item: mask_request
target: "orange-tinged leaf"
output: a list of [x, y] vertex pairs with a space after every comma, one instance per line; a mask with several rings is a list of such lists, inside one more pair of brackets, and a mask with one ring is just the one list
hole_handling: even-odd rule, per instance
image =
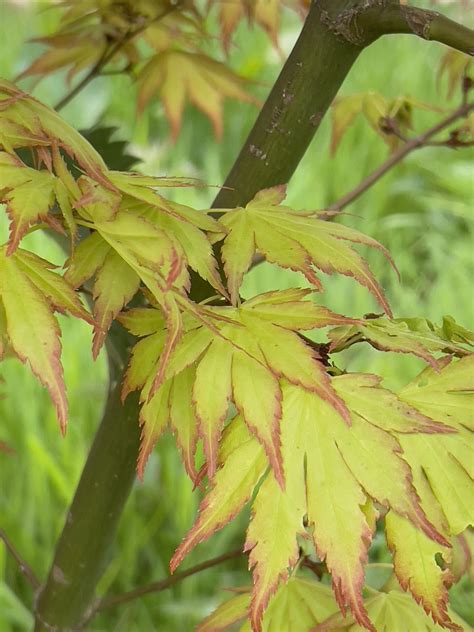
[[34, 134], [39, 136], [50, 144], [56, 144], [77, 161], [84, 171], [91, 177], [107, 187], [112, 186], [106, 175], [108, 169], [101, 157], [87, 140], [78, 132], [61, 118], [55, 111], [24, 92], [8, 81], [0, 80], [0, 107], [2, 111], [2, 116], [18, 124], [23, 125]]
[[66, 429], [68, 409], [62, 369], [60, 361], [61, 347], [59, 326], [51, 311], [48, 300], [17, 264], [14, 256], [5, 256], [4, 251], [0, 256], [0, 293], [6, 317], [6, 332], [13, 349], [21, 361], [29, 364], [33, 372], [48, 390], [55, 405], [59, 422], [63, 433]]
[[31, 225], [47, 218], [50, 208], [54, 202], [55, 182], [55, 176], [47, 171], [39, 171], [26, 167], [18, 167], [19, 172], [18, 176], [21, 180], [14, 177], [9, 178], [9, 173], [0, 166], [0, 172], [2, 179], [0, 201], [4, 203], [10, 220], [10, 233], [8, 254], [14, 252], [23, 236]]
[[114, 318], [133, 297], [139, 289], [140, 279], [137, 274], [120, 256], [117, 252], [111, 249], [97, 272], [93, 290], [94, 304], [94, 313], [96, 324], [94, 328], [93, 351], [93, 357], [96, 358], [104, 342], [107, 333]]
[[304, 330], [351, 322], [355, 321], [344, 316], [337, 314], [326, 308], [318, 305], [311, 301], [302, 301], [304, 297], [311, 293], [311, 290], [304, 289], [267, 292], [244, 302], [242, 308], [257, 316], [263, 321], [267, 320], [279, 326], [295, 330]]
[[306, 512], [304, 469], [304, 447], [302, 443], [302, 437], [288, 421], [282, 425], [282, 443], [284, 447], [283, 455], [285, 474], [285, 488], [282, 490], [271, 470], [261, 486], [252, 507], [252, 517], [247, 533], [245, 550], [250, 551], [249, 560], [249, 568], [253, 569], [254, 585], [250, 610], [250, 617], [255, 631], [260, 632], [262, 617], [271, 596], [276, 590], [280, 580], [286, 581], [289, 575], [288, 568], [293, 568], [299, 557], [299, 548], [296, 535], [304, 531], [303, 518]]
[[385, 527], [388, 545], [393, 554], [396, 573], [403, 588], [410, 591], [414, 596], [432, 616], [434, 620], [446, 628], [459, 631], [461, 629], [451, 621], [447, 611], [448, 597], [447, 589], [451, 582], [451, 575], [448, 569], [443, 570], [436, 561], [436, 556], [442, 553], [445, 561], [449, 561], [449, 548], [444, 547], [430, 539], [422, 532], [414, 528], [408, 520], [390, 511], [385, 518]]
[[121, 313], [117, 318], [117, 319], [132, 335], [140, 337], [150, 335], [164, 329], [165, 325], [165, 320], [161, 311], [153, 308], [136, 307]]
[[247, 616], [251, 596], [249, 592], [245, 592], [234, 596], [223, 603], [209, 616], [196, 627], [196, 632], [222, 632], [234, 624], [239, 622]]
[[216, 337], [209, 347], [206, 353], [197, 366], [196, 375], [193, 391], [193, 399], [197, 417], [199, 422], [199, 434], [202, 438], [206, 457], [209, 478], [213, 477], [216, 469], [218, 444], [224, 422], [227, 416], [232, 392], [231, 370], [232, 356], [228, 343]]
[[[268, 463], [262, 447], [255, 439], [244, 432], [243, 441], [231, 451], [222, 466], [217, 471], [212, 481], [212, 488], [201, 503], [198, 517], [194, 525], [173, 556], [170, 563], [171, 573], [175, 570], [187, 554], [199, 543], [207, 539], [235, 517], [249, 500], [256, 486], [268, 467]], [[244, 425], [243, 419], [238, 417], [233, 420], [231, 425], [236, 424]], [[225, 450], [225, 436], [221, 448]]]
[[213, 124], [216, 136], [220, 137], [222, 130], [222, 103], [225, 96], [248, 102], [254, 101], [244, 89], [245, 81], [222, 64], [203, 54], [174, 50], [167, 50], [156, 55], [144, 66], [138, 78], [139, 91], [138, 100], [138, 108], [140, 112], [153, 97], [155, 93], [159, 93], [172, 128], [173, 137], [176, 138], [179, 132], [185, 102], [187, 98], [209, 117]]
[[254, 316], [244, 313], [242, 318], [244, 322], [256, 337], [268, 365], [277, 376], [286, 378], [289, 382], [300, 385], [305, 389], [316, 392], [325, 399], [346, 419], [347, 423], [351, 423], [350, 415], [344, 403], [332, 388], [329, 378], [322, 363], [318, 361], [314, 353], [295, 333], [267, 322], [263, 322]]
[[142, 480], [146, 463], [154, 446], [165, 429], [168, 423], [170, 414], [169, 409], [169, 399], [170, 395], [171, 381], [167, 381], [158, 389], [150, 400], [145, 402], [140, 411], [140, 415], [139, 419], [142, 426], [142, 433], [137, 468], [137, 475]]
[[112, 220], [115, 216], [118, 210], [121, 200], [121, 196], [118, 192], [107, 189], [97, 182], [86, 176], [81, 176], [77, 182], [81, 192], [81, 197], [74, 202], [74, 206], [82, 217], [89, 221], [106, 222]]
[[94, 323], [92, 317], [84, 308], [80, 301], [78, 296], [66, 281], [57, 274], [51, 271], [55, 266], [34, 254], [24, 250], [20, 249], [15, 252], [15, 260], [18, 267], [44, 295], [52, 306], [61, 313], [67, 312], [92, 324]]
[[281, 488], [285, 486], [280, 441], [281, 398], [282, 398], [279, 382], [269, 369], [243, 351], [235, 350], [232, 356], [232, 382], [233, 398], [237, 408], [241, 413], [250, 430], [256, 435], [264, 447], [276, 479]]
[[192, 397], [193, 386], [195, 377], [193, 368], [190, 367], [185, 369], [173, 379], [171, 388], [169, 405], [170, 407], [170, 424], [171, 428], [175, 434], [178, 447], [180, 451], [185, 468], [193, 483], [197, 481], [197, 475], [194, 458], [198, 436], [197, 421], [194, 412]]
[[228, 283], [229, 290], [232, 302], [235, 306], [239, 301], [239, 290], [245, 273], [249, 270], [255, 250], [255, 245], [253, 240], [248, 239], [248, 235], [252, 232], [252, 228], [249, 217], [247, 215], [240, 217], [235, 215], [234, 222], [231, 217], [226, 223], [226, 227], [231, 231], [222, 248], [222, 256], [224, 264], [224, 269]]
[[[392, 314], [382, 289], [373, 276], [366, 263], [351, 247], [349, 243], [359, 243], [380, 249], [387, 256], [386, 250], [374, 240], [364, 236], [357, 231], [324, 220], [314, 211], [297, 211], [280, 205], [285, 192], [284, 188], [278, 187], [261, 191], [245, 208], [239, 208], [226, 212], [220, 221], [228, 231], [222, 247], [222, 253], [234, 305], [238, 299], [238, 287], [248, 266], [250, 252], [260, 251], [266, 259], [283, 267], [302, 272], [316, 288], [320, 290], [321, 284], [313, 268], [317, 268], [329, 274], [336, 272], [352, 277], [369, 289], [387, 314]], [[245, 257], [240, 256], [239, 246], [244, 249]], [[245, 229], [240, 225], [245, 222]]]
[[67, 268], [65, 275], [65, 279], [74, 287], [79, 287], [95, 274], [98, 269], [102, 266], [107, 256], [112, 250], [110, 245], [103, 239], [99, 233], [93, 232], [78, 244], [69, 260], [65, 264]]
[[130, 360], [124, 377], [122, 391], [122, 401], [126, 398], [129, 393], [144, 387], [150, 375], [155, 374], [158, 360], [162, 353], [165, 344], [166, 336], [165, 330], [161, 330], [137, 342], [132, 350]]
[[438, 433], [453, 432], [452, 428], [444, 425], [424, 415], [400, 399], [392, 392], [380, 386], [381, 378], [375, 375], [365, 374], [347, 374], [335, 377], [332, 381], [333, 388], [345, 402], [349, 409], [374, 425], [389, 432], [408, 433], [420, 432], [429, 433]]
[[[336, 599], [343, 612], [348, 605], [360, 623], [364, 623], [368, 629], [373, 629], [363, 605], [362, 590], [364, 583], [364, 566], [367, 561], [367, 551], [372, 538], [372, 532], [362, 508], [366, 501], [366, 497], [357, 481], [345, 463], [334, 439], [330, 423], [318, 424], [318, 433], [308, 457], [306, 478], [308, 511], [308, 522], [315, 529], [313, 533], [319, 557], [325, 561], [331, 576]], [[335, 412], [325, 406], [323, 415], [329, 421], [333, 418], [336, 425], [340, 423]], [[306, 420], [307, 433], [314, 421], [310, 418]], [[289, 405], [291, 412], [291, 399]]]
[[389, 320], [384, 317], [379, 318], [369, 318], [365, 321], [350, 327], [339, 327], [328, 333], [331, 341], [331, 352], [338, 352], [358, 342], [368, 342], [374, 347], [379, 350], [413, 354], [420, 357], [436, 369], [440, 367], [439, 361], [433, 356], [433, 352], [455, 353], [461, 355], [465, 355], [469, 352], [461, 345], [447, 339], [440, 328], [436, 329], [427, 319], [397, 319]]
[[[367, 599], [365, 605], [376, 630], [383, 630], [387, 632], [442, 632], [444, 628], [434, 622], [410, 596], [398, 590], [392, 590], [388, 592], [379, 592]], [[339, 629], [348, 632], [363, 632], [364, 629], [350, 618], [344, 618], [340, 615], [333, 615], [324, 622], [316, 626], [312, 632], [334, 632]], [[460, 625], [460, 629], [464, 632], [470, 632], [471, 628], [454, 613], [450, 613], [453, 619]]]
[[439, 363], [441, 371], [436, 372], [429, 366], [409, 384], [402, 389], [399, 397], [426, 415], [447, 424], [457, 426], [461, 431], [464, 427], [474, 432], [474, 410], [472, 401], [474, 389], [474, 354], [454, 361], [447, 357]]

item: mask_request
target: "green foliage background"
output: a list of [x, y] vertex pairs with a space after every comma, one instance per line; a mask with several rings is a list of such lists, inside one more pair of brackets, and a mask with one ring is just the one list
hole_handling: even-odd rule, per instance
[[[472, 175], [473, 152], [430, 148], [413, 154], [354, 204], [343, 221], [379, 239], [392, 253], [403, 277], [401, 285], [378, 255], [367, 254], [392, 303], [396, 316], [427, 316], [436, 321], [450, 313], [465, 327], [474, 327], [474, 303], [469, 284], [473, 271], [473, 225], [469, 215], [474, 199]], [[14, 450], [13, 456], [0, 453], [0, 524], [41, 578], [47, 571], [53, 550], [103, 408], [107, 377], [104, 356], [94, 364], [90, 355], [91, 336], [85, 323], [63, 319], [64, 364], [71, 410], [67, 439], [61, 438], [48, 396], [23, 366], [9, 358], [1, 365], [0, 438]], [[139, 120], [135, 120], [133, 88], [127, 76], [96, 80], [62, 112], [79, 129], [99, 124], [117, 125], [116, 137], [133, 141], [129, 150], [143, 160], [138, 169], [154, 175], [195, 175], [214, 185], [222, 182], [255, 117], [255, 107], [228, 104], [223, 143], [216, 145], [209, 122], [198, 112], [188, 108], [183, 129], [176, 146], [169, 142], [167, 125], [157, 103]], [[171, 438], [164, 437], [150, 460], [143, 485], [137, 482], [110, 550], [113, 560], [100, 582], [99, 591], [116, 593], [165, 577], [170, 556], [194, 518], [199, 499], [185, 476]], [[169, 591], [150, 596], [98, 617], [89, 630], [100, 632], [147, 630], [187, 632], [223, 598], [222, 588], [249, 582], [242, 563], [233, 562], [190, 578]], [[289, 186], [288, 205], [321, 209], [349, 190], [388, 156], [386, 146], [362, 120], [352, 127], [343, 140], [335, 158], [329, 158], [330, 119], [326, 120]], [[343, 87], [343, 95], [374, 89], [388, 97], [404, 94], [445, 107], [449, 106], [436, 84], [436, 70], [442, 47], [402, 35], [377, 43], [364, 53]], [[48, 2], [18, 7], [5, 1], [0, 4], [0, 75], [11, 80], [39, 51], [38, 45], [24, 45], [28, 38], [53, 30], [58, 16]], [[258, 83], [255, 90], [264, 98], [282, 63], [262, 32], [241, 27], [231, 57], [231, 66]], [[4, 548], [0, 546], [0, 631], [21, 632], [31, 628], [31, 591]], [[348, 350], [340, 363], [353, 370], [380, 372], [391, 387], [406, 383], [422, 366], [416, 359], [383, 354], [359, 347]], [[376, 308], [367, 292], [346, 278], [327, 278], [324, 302], [338, 312], [359, 316]], [[247, 296], [270, 289], [304, 284], [304, 279], [266, 264], [253, 270], [244, 284]], [[241, 545], [243, 539], [238, 520], [191, 554], [188, 566]], [[473, 588], [465, 579], [452, 590], [453, 607], [474, 625]], [[56, 75], [40, 82], [34, 94], [51, 105], [64, 94], [63, 79]], [[60, 264], [64, 260], [60, 248], [37, 233], [28, 237], [28, 246]], [[212, 201], [216, 189], [176, 192], [180, 201], [204, 207]], [[282, 48], [289, 52], [300, 27], [296, 18], [288, 18], [281, 38]], [[437, 118], [435, 113], [416, 113], [416, 128], [422, 130]], [[376, 539], [372, 553], [374, 560], [389, 561], [383, 541]], [[0, 229], [5, 239], [7, 223], [2, 215]]]

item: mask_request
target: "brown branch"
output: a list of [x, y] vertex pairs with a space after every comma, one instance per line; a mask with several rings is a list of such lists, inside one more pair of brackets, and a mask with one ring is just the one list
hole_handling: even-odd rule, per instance
[[121, 594], [102, 599], [95, 603], [87, 614], [84, 624], [88, 623], [96, 614], [106, 609], [117, 607], [129, 602], [140, 598], [152, 592], [160, 592], [169, 588], [187, 578], [198, 573], [228, 561], [244, 555], [243, 549], [238, 549], [208, 560], [179, 573], [177, 573], [162, 580], [150, 583], [146, 585]]
[[36, 574], [27, 562], [25, 562], [13, 544], [9, 539], [4, 530], [0, 528], [0, 538], [4, 543], [6, 548], [17, 563], [20, 570], [32, 587], [36, 590], [40, 587], [41, 583]]
[[[474, 110], [474, 103], [466, 103], [457, 108], [453, 113], [422, 134], [408, 141], [396, 151], [381, 165], [371, 174], [366, 178], [356, 187], [327, 208], [327, 211], [333, 212], [337, 212], [341, 211], [371, 187], [376, 182], [381, 178], [391, 169], [405, 158], [411, 152], [427, 145], [429, 139], [448, 127], [460, 118], [467, 116], [470, 112]], [[449, 140], [443, 145], [449, 147]]]

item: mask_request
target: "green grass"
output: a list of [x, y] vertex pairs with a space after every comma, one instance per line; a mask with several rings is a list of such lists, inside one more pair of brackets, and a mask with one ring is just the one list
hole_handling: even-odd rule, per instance
[[[65, 373], [71, 410], [67, 437], [62, 440], [48, 396], [20, 363], [8, 358], [1, 366], [0, 439], [16, 452], [10, 456], [0, 453], [2, 492], [0, 499], [0, 525], [43, 579], [103, 408], [107, 381], [105, 358], [93, 363], [90, 356], [91, 335], [86, 325], [62, 318]], [[473, 271], [472, 226], [468, 219], [474, 195], [469, 164], [473, 153], [432, 149], [413, 154], [352, 206], [343, 221], [381, 240], [391, 251], [403, 277], [400, 285], [381, 257], [370, 254], [371, 266], [381, 279], [398, 316], [428, 316], [436, 321], [449, 312], [465, 326], [474, 325], [474, 307], [468, 283]], [[221, 145], [215, 145], [210, 126], [200, 113], [188, 109], [182, 133], [176, 145], [169, 143], [167, 125], [158, 106], [136, 122], [128, 78], [97, 81], [63, 111], [67, 119], [82, 128], [98, 121], [119, 126], [119, 136], [133, 139], [133, 150], [143, 158], [142, 170], [157, 174], [196, 175], [215, 185], [222, 182], [257, 113], [254, 108], [232, 104], [226, 107], [225, 137]], [[116, 593], [165, 577], [170, 556], [194, 519], [199, 498], [184, 474], [171, 437], [165, 437], [151, 457], [143, 483], [136, 483], [112, 547], [112, 561], [100, 582], [99, 593]], [[322, 208], [353, 187], [388, 156], [384, 144], [360, 121], [346, 135], [335, 158], [328, 158], [330, 128], [327, 118], [289, 186], [288, 201], [298, 207]], [[97, 618], [90, 631], [188, 631], [223, 598], [222, 587], [241, 585], [249, 580], [238, 562], [190, 578], [169, 592], [150, 596]], [[344, 95], [371, 89], [389, 96], [407, 94], [421, 100], [447, 105], [436, 90], [435, 71], [442, 47], [406, 37], [380, 41], [365, 52], [343, 86]], [[54, 10], [38, 13], [1, 3], [2, 55], [0, 59], [0, 75], [12, 79], [39, 50], [37, 46], [23, 46], [25, 39], [55, 26]], [[0, 632], [22, 632], [31, 628], [31, 592], [4, 548], [0, 547]], [[257, 89], [263, 98], [282, 64], [259, 31], [251, 35], [241, 29], [233, 65], [248, 76], [261, 82]], [[421, 368], [420, 361], [359, 348], [350, 350], [340, 360], [347, 368], [381, 373], [389, 385], [399, 386]], [[359, 316], [376, 308], [367, 292], [349, 279], [329, 277], [324, 279], [325, 292], [316, 299], [343, 313]], [[265, 290], [303, 284], [301, 277], [265, 264], [249, 273], [243, 289], [246, 297]], [[244, 518], [223, 530], [190, 557], [189, 565], [242, 544]], [[61, 80], [55, 76], [39, 85], [36, 94], [52, 105], [65, 92]], [[25, 244], [60, 264], [63, 255], [55, 245], [35, 233]], [[465, 581], [455, 591], [454, 606], [466, 617], [474, 618], [469, 600], [473, 586]], [[216, 190], [178, 191], [179, 200], [205, 208], [210, 202]], [[417, 114], [416, 129], [421, 130], [433, 120], [432, 113]], [[296, 33], [296, 22], [290, 22], [282, 41], [290, 43]]]

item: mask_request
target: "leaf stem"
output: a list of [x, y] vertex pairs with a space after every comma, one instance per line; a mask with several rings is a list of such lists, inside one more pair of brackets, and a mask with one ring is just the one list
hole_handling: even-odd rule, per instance
[[97, 601], [92, 607], [86, 618], [86, 623], [90, 621], [97, 613], [107, 609], [117, 607], [129, 602], [140, 598], [150, 593], [163, 591], [191, 576], [228, 561], [245, 555], [241, 548], [226, 553], [196, 565], [186, 570], [168, 577], [162, 580], [150, 583], [132, 590]]
[[[372, 173], [363, 180], [352, 190], [346, 194], [337, 201], [329, 206], [326, 210], [330, 212], [340, 212], [369, 189], [391, 169], [405, 158], [409, 154], [415, 150], [423, 147], [428, 144], [429, 139], [448, 127], [460, 118], [466, 117], [470, 112], [474, 110], [474, 103], [464, 103], [448, 116], [432, 127], [420, 135], [409, 140], [401, 147], [396, 151]], [[449, 146], [449, 141], [447, 141], [443, 146]]]
[[41, 583], [36, 574], [29, 564], [24, 560], [8, 537], [3, 529], [0, 529], [0, 538], [4, 543], [7, 550], [17, 563], [20, 570], [32, 587], [36, 590], [40, 587]]

